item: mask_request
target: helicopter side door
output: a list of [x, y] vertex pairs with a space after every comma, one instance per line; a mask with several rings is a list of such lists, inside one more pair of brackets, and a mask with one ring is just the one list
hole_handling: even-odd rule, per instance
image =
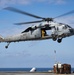
[[46, 31], [42, 29], [41, 32], [41, 37], [44, 38], [46, 34]]
[[31, 38], [41, 38], [41, 28], [37, 28], [37, 29], [31, 31], [31, 36], [30, 34]]

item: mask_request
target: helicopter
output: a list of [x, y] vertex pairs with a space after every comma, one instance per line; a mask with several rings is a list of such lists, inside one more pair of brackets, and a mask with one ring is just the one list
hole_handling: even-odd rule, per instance
[[[74, 13], [74, 10], [70, 11], [66, 13], [53, 18], [48, 18], [50, 17], [46, 18], [42, 17], [29, 13], [12, 7], [8, 7], [4, 8], [4, 10], [8, 10], [11, 11], [25, 15], [39, 19], [41, 20], [28, 22], [14, 23], [17, 25], [22, 25], [27, 24], [38, 23], [40, 23], [36, 25], [36, 24], [27, 28], [23, 31], [20, 33], [16, 35], [10, 36], [5, 37], [5, 38], [1, 36], [0, 37], [0, 42], [7, 42], [7, 46], [6, 44], [5, 48], [9, 48], [7, 47], [9, 46], [11, 42], [16, 42], [27, 41], [31, 41], [36, 40], [34, 41], [38, 40], [42, 40], [51, 39], [54, 41], [58, 40], [56, 41], [59, 43], [61, 43], [63, 38], [64, 38], [74, 35], [74, 28], [73, 28], [70, 26], [66, 24], [62, 23], [55, 22], [54, 19], [57, 18], [68, 15]], [[51, 34], [50, 35], [46, 33], [48, 32], [46, 31], [51, 31]]]

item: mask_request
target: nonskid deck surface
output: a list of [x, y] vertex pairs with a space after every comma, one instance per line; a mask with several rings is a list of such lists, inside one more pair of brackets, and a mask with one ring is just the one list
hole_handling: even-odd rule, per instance
[[[68, 75], [66, 74], [57, 74], [46, 72], [32, 72], [34, 73], [26, 72], [0, 72], [0, 75]], [[74, 75], [74, 74], [67, 74], [70, 75]]]

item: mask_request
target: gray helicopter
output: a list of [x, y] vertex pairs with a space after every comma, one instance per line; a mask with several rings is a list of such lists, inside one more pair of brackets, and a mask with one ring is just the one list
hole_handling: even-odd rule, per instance
[[[39, 24], [34, 25], [30, 27], [29, 27], [19, 34], [11, 36], [8, 36], [4, 38], [5, 37], [0, 36], [0, 42], [7, 42], [7, 46], [6, 44], [5, 48], [9, 48], [8, 47], [11, 42], [16, 42], [27, 41], [40, 40], [53, 39], [51, 40], [56, 41], [56, 39], [58, 43], [61, 43], [63, 38], [68, 37], [74, 35], [74, 28], [73, 28], [68, 25], [67, 24], [54, 22], [54, 19], [57, 18], [70, 14], [74, 13], [74, 10], [71, 11], [61, 15], [54, 18], [46, 18], [34, 15], [24, 11], [22, 11], [12, 7], [8, 7], [3, 9], [7, 10], [19, 13], [30, 16], [41, 20], [28, 22], [14, 23], [17, 25], [22, 25], [26, 24], [37, 23], [42, 22]], [[50, 31], [52, 33], [49, 34], [46, 32]]]

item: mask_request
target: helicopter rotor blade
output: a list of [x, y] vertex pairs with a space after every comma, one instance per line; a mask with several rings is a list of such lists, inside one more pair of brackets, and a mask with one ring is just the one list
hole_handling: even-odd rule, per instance
[[38, 21], [35, 21], [27, 22], [15, 23], [13, 24], [18, 25], [29, 24], [34, 23], [38, 23], [44, 21], [42, 20]]
[[12, 7], [8, 7], [3, 9], [7, 10], [19, 13], [33, 17], [39, 19], [43, 19], [39, 21], [26, 22], [20, 23], [16, 23], [14, 24], [20, 25], [25, 24], [36, 23], [44, 21], [50, 22], [48, 21], [54, 21], [55, 18], [63, 17], [64, 16], [74, 13], [74, 10], [68, 12], [58, 16], [53, 18], [48, 18], [50, 17], [46, 18], [38, 16], [35, 15], [24, 11], [22, 11], [18, 9]]
[[68, 12], [63, 14], [56, 17], [54, 17], [54, 19], [57, 18], [61, 17], [74, 13], [74, 10]]
[[15, 8], [11, 7], [8, 7], [3, 9], [7, 10], [19, 13], [33, 17], [38, 19], [42, 19], [42, 21], [49, 21], [47, 22], [52, 21], [53, 21], [53, 18], [48, 18], [50, 17], [46, 18], [42, 17], [29, 13]]
[[8, 7], [3, 9], [8, 10], [19, 13], [30, 16], [36, 18], [41, 19], [45, 19], [43, 17], [37, 16], [24, 11], [11, 7]]

